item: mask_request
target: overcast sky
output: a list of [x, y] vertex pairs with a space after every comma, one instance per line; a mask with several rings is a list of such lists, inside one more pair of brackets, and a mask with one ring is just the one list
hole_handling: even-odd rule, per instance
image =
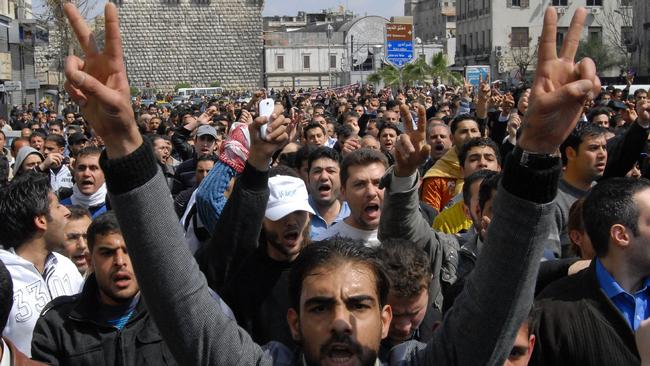
[[[299, 11], [317, 12], [323, 9], [332, 9], [337, 10], [341, 5], [359, 15], [380, 15], [388, 18], [392, 16], [399, 16], [403, 15], [404, 0], [265, 0], [265, 7], [263, 11], [263, 15], [294, 15]], [[35, 12], [42, 7], [43, 0], [34, 0], [33, 4]], [[97, 3], [97, 8], [101, 10], [101, 4], [105, 3], [105, 0], [95, 0]]]
[[296, 13], [300, 10], [309, 11], [319, 11], [323, 9], [331, 8], [335, 10], [341, 5], [359, 15], [380, 15], [388, 18], [392, 16], [403, 16], [404, 0], [306, 0], [266, 0], [265, 3], [264, 15], [292, 15]]

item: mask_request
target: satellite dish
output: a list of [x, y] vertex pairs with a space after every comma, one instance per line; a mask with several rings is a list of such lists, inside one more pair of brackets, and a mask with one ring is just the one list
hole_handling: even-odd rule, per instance
[[353, 65], [356, 66], [362, 65], [367, 59], [369, 55], [368, 45], [362, 45], [357, 49], [356, 45], [355, 47], [355, 51], [353, 55]]
[[348, 38], [353, 36], [353, 46], [352, 57], [354, 66], [358, 66], [364, 63], [368, 59], [369, 55], [372, 50], [370, 48], [377, 44], [384, 44], [385, 21], [378, 21], [376, 17], [366, 17], [360, 19], [355, 22], [354, 26], [350, 29]]

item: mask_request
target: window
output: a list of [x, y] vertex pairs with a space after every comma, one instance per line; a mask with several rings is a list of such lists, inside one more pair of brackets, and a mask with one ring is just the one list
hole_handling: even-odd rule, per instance
[[284, 70], [284, 55], [276, 55], [276, 69], [279, 70]]
[[621, 29], [621, 39], [624, 45], [631, 45], [633, 42], [634, 36], [633, 31], [633, 27], [627, 26], [622, 26]]
[[511, 0], [511, 6], [516, 7], [520, 7], [521, 5], [521, 0]]
[[329, 68], [331, 69], [335, 69], [337, 66], [337, 59], [335, 54], [330, 54], [329, 59]]
[[529, 31], [528, 27], [513, 27], [511, 33], [511, 47], [529, 47]]
[[589, 42], [594, 42], [601, 43], [602, 41], [602, 28], [600, 27], [590, 27], [589, 26], [588, 31], [589, 39], [588, 37]]
[[568, 6], [568, 0], [552, 0], [552, 5], [555, 6]]
[[303, 55], [303, 69], [308, 70], [310, 69], [310, 55]]
[[633, 0], [621, 0], [621, 6], [628, 7], [632, 6]]
[[602, 5], [602, 0], [587, 0], [586, 3], [587, 6], [597, 6], [601, 7]]
[[488, 29], [487, 31], [487, 35], [488, 49], [492, 50], [491, 49], [492, 44], [491, 41], [492, 43], [491, 34], [491, 29]]

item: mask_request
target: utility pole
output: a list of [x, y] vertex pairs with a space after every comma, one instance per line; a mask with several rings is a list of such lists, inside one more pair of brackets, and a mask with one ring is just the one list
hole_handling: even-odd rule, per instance
[[328, 87], [331, 88], [332, 86], [331, 65], [331, 46], [330, 48], [333, 29], [332, 24], [328, 24], [327, 29], [328, 50], [327, 60], [328, 76]]

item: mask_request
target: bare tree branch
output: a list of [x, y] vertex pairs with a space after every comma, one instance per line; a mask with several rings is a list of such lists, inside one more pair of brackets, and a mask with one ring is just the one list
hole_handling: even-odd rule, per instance
[[530, 66], [536, 62], [537, 58], [537, 44], [531, 44], [531, 40], [529, 38], [528, 47], [510, 47], [510, 53], [513, 63], [517, 66], [519, 75], [521, 80], [525, 82], [527, 72]]
[[624, 1], [620, 0], [616, 0], [610, 7], [604, 7], [602, 15], [596, 18], [596, 22], [603, 28], [603, 34], [607, 36], [603, 41], [610, 46], [613, 53], [623, 59], [626, 67], [630, 65], [631, 61], [631, 53], [628, 48], [630, 40], [627, 39], [622, 27], [630, 31], [629, 35], [632, 36], [633, 17], [632, 6], [623, 6]]

